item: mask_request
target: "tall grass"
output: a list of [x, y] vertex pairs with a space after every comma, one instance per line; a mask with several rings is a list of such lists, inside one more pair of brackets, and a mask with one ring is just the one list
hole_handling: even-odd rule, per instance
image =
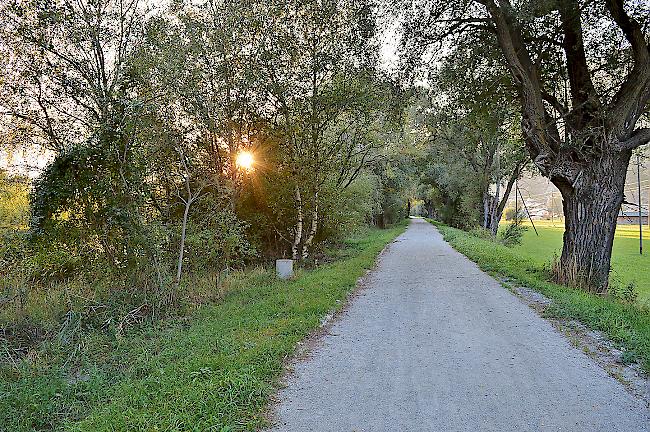
[[[405, 228], [401, 226], [385, 230], [372, 230], [347, 241], [338, 261], [307, 271], [300, 271], [293, 281], [276, 280], [271, 270], [261, 268], [230, 274], [222, 297], [216, 303], [202, 307], [185, 316], [130, 328], [121, 334], [94, 331], [78, 333], [72, 340], [46, 340], [29, 358], [12, 365], [5, 365], [0, 376], [0, 430], [19, 432], [37, 430], [108, 431], [254, 430], [266, 423], [264, 412], [283, 368], [283, 363], [294, 351], [296, 344], [318, 326], [322, 317], [330, 311], [341, 307], [359, 277], [372, 266], [379, 252]], [[205, 279], [205, 287], [194, 292], [205, 292], [215, 281]]]

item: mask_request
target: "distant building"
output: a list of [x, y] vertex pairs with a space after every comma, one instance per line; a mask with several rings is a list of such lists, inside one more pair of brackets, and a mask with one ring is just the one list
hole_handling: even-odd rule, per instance
[[[617, 224], [622, 225], [639, 224], [639, 212], [636, 210], [632, 210], [630, 211], [621, 211], [618, 216], [617, 220]], [[641, 224], [648, 224], [648, 212], [642, 209], [641, 214]]]
[[534, 220], [538, 220], [550, 218], [550, 214], [546, 207], [543, 203], [538, 202], [534, 200], [528, 200], [527, 203], [528, 214], [525, 216], [527, 216]]

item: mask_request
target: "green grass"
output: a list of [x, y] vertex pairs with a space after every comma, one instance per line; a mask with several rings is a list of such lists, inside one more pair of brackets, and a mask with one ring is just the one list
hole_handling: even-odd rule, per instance
[[609, 297], [598, 296], [576, 289], [572, 289], [549, 282], [549, 274], [542, 260], [521, 254], [517, 249], [512, 249], [491, 241], [475, 237], [463, 231], [436, 223], [444, 238], [456, 249], [478, 264], [481, 269], [493, 275], [515, 279], [521, 285], [539, 291], [554, 301], [545, 311], [546, 315], [560, 318], [578, 320], [590, 328], [604, 332], [611, 340], [627, 351], [625, 357], [638, 359], [645, 371], [650, 371], [650, 313], [648, 309], [638, 304], [626, 304]]
[[[616, 285], [623, 286], [633, 283], [639, 296], [638, 301], [643, 304], [650, 304], [650, 230], [645, 225], [643, 234], [647, 242], [645, 255], [639, 255], [638, 226], [630, 225], [621, 225], [617, 229], [613, 248], [611, 282]], [[537, 236], [532, 228], [525, 233], [522, 244], [514, 248], [515, 251], [539, 264], [545, 264], [550, 263], [554, 255], [559, 255], [561, 251], [564, 228], [561, 224], [552, 224], [546, 221], [535, 221], [539, 236]]]
[[[38, 430], [104, 431], [229, 431], [252, 430], [265, 424], [263, 413], [283, 371], [283, 362], [294, 353], [296, 344], [314, 330], [329, 311], [340, 307], [360, 276], [374, 264], [377, 254], [404, 229], [403, 225], [385, 230], [372, 230], [347, 242], [344, 258], [311, 271], [300, 272], [294, 280], [285, 282], [275, 279], [269, 270], [257, 269], [233, 277], [227, 294], [221, 303], [201, 308], [191, 316], [132, 332], [121, 338], [112, 338], [98, 332], [90, 333], [77, 341], [78, 351], [54, 342], [43, 346], [31, 362], [2, 370], [0, 386], [0, 430], [16, 432]], [[74, 361], [68, 361], [69, 353], [74, 353]]]

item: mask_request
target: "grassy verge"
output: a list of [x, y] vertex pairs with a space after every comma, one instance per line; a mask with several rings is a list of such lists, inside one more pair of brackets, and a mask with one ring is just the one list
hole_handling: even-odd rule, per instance
[[43, 348], [38, 360], [14, 365], [11, 371], [5, 368], [0, 380], [0, 431], [58, 430], [85, 431], [226, 431], [253, 430], [265, 423], [263, 413], [283, 368], [283, 361], [294, 352], [296, 344], [318, 326], [321, 319], [328, 311], [340, 307], [360, 276], [373, 265], [378, 254], [384, 246], [404, 230], [405, 224], [388, 230], [372, 230], [347, 242], [346, 251], [340, 260], [308, 272], [303, 272], [290, 282], [277, 281], [269, 270], [257, 269], [235, 276], [225, 297], [219, 304], [203, 307], [189, 317], [163, 323], [154, 328], [140, 329], [117, 339], [98, 334], [89, 334], [79, 341], [74, 361], [62, 354], [61, 342], [53, 341]]
[[[612, 283], [618, 286], [625, 286], [632, 283], [638, 295], [638, 302], [650, 306], [650, 254], [639, 255], [638, 226], [630, 225], [619, 225], [616, 230], [612, 255], [612, 271], [610, 279]], [[559, 255], [561, 252], [564, 229], [563, 225], [559, 223], [552, 224], [548, 221], [534, 221], [539, 235], [538, 237], [531, 227], [524, 234], [522, 243], [514, 248], [519, 253], [542, 265], [551, 261], [554, 255]], [[643, 239], [650, 239], [650, 229], [644, 228]]]
[[554, 317], [578, 320], [590, 328], [604, 332], [608, 337], [626, 350], [625, 358], [630, 360], [638, 359], [646, 372], [650, 370], [650, 312], [647, 308], [634, 304], [624, 304], [612, 298], [599, 296], [555, 284], [548, 281], [550, 275], [544, 265], [526, 256], [522, 255], [515, 250], [493, 242], [475, 237], [461, 230], [445, 226], [434, 222], [446, 240], [457, 250], [479, 265], [481, 269], [493, 275], [512, 278], [522, 285], [540, 292], [553, 300], [552, 305], [546, 309], [545, 313]]

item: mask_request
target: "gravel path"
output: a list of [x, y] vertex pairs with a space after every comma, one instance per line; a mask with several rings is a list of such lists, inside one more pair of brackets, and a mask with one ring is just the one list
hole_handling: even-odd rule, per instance
[[286, 388], [280, 392], [275, 431], [377, 432], [382, 431], [500, 431], [611, 431], [634, 432], [650, 430], [650, 413], [644, 403], [630, 395], [622, 386], [554, 330], [552, 326], [462, 255], [451, 248], [432, 225], [416, 219], [381, 258], [364, 288], [307, 360], [298, 362]]

